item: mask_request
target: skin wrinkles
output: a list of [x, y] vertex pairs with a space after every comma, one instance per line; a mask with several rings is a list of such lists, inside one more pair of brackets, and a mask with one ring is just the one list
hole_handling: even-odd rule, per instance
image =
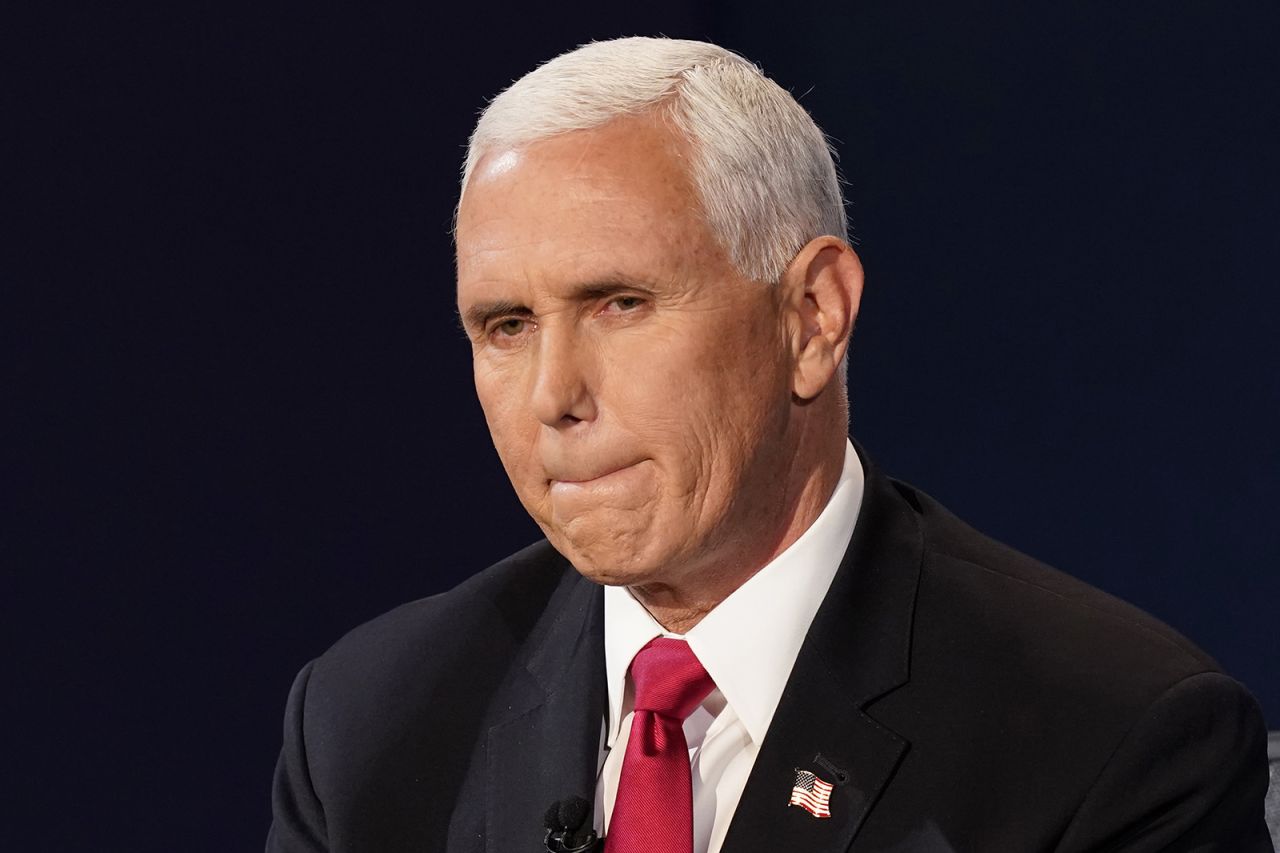
[[776, 286], [743, 279], [703, 222], [687, 172], [685, 145], [671, 130], [647, 117], [630, 117], [590, 131], [567, 133], [510, 152], [498, 151], [480, 160], [460, 205], [458, 221], [458, 310], [472, 346], [476, 388], [496, 449], [521, 502], [555, 547], [584, 575], [602, 583], [627, 584], [658, 621], [672, 630], [685, 631], [806, 530], [825, 504], [842, 470], [847, 411], [836, 370], [857, 310], [862, 271], [848, 245], [831, 236], [807, 244]]

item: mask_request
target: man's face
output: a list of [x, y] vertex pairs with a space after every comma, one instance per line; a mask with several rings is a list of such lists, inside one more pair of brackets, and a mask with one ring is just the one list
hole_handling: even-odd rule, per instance
[[462, 200], [457, 227], [459, 309], [472, 344], [476, 387], [496, 448], [521, 501], [555, 547], [585, 575], [604, 583], [662, 584], [686, 582], [693, 572], [733, 572], [725, 563], [758, 547], [772, 533], [767, 520], [785, 492], [792, 381], [786, 322], [777, 289], [741, 278], [701, 220], [693, 188], [685, 172], [688, 150], [674, 135], [648, 118], [623, 118], [596, 130], [564, 134], [517, 150], [492, 152], [479, 163]]

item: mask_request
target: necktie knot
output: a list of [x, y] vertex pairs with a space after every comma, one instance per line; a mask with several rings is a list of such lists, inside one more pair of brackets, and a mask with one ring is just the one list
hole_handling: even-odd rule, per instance
[[608, 853], [693, 853], [692, 785], [690, 759], [682, 721], [691, 714], [714, 688], [714, 683], [685, 641], [658, 637], [642, 648], [631, 662], [630, 673], [635, 689], [635, 707], [616, 799], [608, 827]]
[[681, 722], [694, 711], [714, 688], [714, 683], [685, 640], [666, 638], [656, 638], [639, 651], [631, 663], [630, 671], [635, 687], [635, 710], [652, 712]]

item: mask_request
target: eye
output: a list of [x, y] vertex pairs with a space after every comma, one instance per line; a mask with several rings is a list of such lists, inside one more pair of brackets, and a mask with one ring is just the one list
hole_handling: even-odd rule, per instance
[[529, 318], [516, 316], [498, 320], [489, 326], [487, 335], [491, 343], [504, 347], [512, 346], [521, 342], [531, 331], [533, 324]]
[[644, 304], [644, 299], [636, 296], [617, 296], [610, 300], [606, 305], [606, 309], [612, 309], [616, 312], [623, 313], [634, 310], [640, 307]]

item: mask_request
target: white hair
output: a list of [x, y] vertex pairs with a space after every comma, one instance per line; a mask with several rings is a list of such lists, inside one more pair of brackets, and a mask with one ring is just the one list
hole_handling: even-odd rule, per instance
[[823, 234], [847, 239], [847, 221], [832, 149], [822, 131], [794, 98], [743, 57], [717, 45], [691, 40], [635, 37], [590, 43], [552, 59], [516, 81], [493, 100], [483, 112], [470, 139], [461, 185], [463, 194], [476, 165], [486, 153], [522, 146], [560, 133], [595, 128], [615, 118], [661, 109], [691, 146], [691, 177], [708, 225], [742, 275], [763, 282], [776, 282], [804, 244]]

